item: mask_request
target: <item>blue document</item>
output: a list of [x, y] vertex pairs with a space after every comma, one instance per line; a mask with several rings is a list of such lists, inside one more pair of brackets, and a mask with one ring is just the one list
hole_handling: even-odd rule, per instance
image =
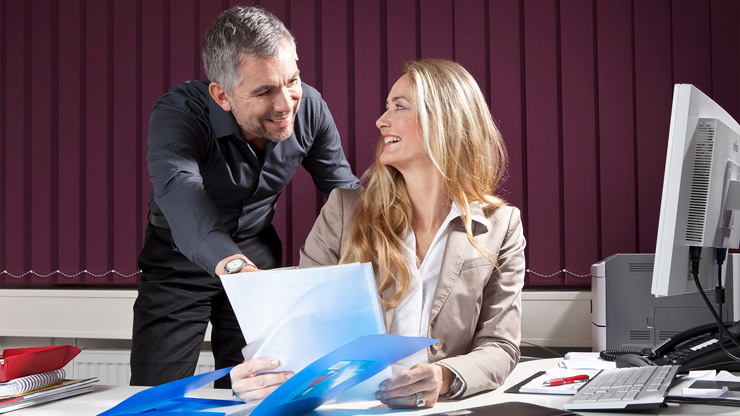
[[[268, 357], [280, 359], [281, 365], [276, 371], [293, 371], [295, 375], [252, 409], [250, 415], [261, 416], [301, 415], [344, 392], [337, 400], [347, 399], [345, 395], [372, 401], [380, 382], [391, 376], [390, 365], [432, 344], [437, 340], [420, 337], [405, 337], [384, 334], [384, 326], [372, 268], [369, 262], [330, 266], [279, 269], [220, 276], [247, 343], [244, 353], [245, 359]], [[240, 402], [185, 398], [186, 394], [227, 374], [228, 368], [157, 386], [137, 394], [101, 415], [116, 416], [152, 412], [146, 415], [165, 414], [215, 414], [243, 413], [246, 405]]]
[[[433, 344], [438, 340], [421, 337], [408, 337], [384, 334], [361, 337], [325, 355], [307, 366], [273, 392], [251, 411], [250, 416], [295, 416], [310, 412], [349, 388], [371, 377], [401, 359]], [[241, 401], [189, 398], [185, 395], [225, 375], [230, 371], [230, 367], [149, 388], [134, 395], [98, 416], [126, 416], [135, 414], [185, 416], [224, 415], [228, 414], [228, 406], [243, 405]]]
[[351, 387], [371, 377], [401, 359], [433, 344], [438, 340], [421, 337], [408, 337], [383, 334], [362, 337], [320, 358], [295, 375], [267, 397], [251, 412], [249, 416], [278, 416], [301, 415], [309, 412]]
[[[191, 398], [184, 398], [185, 394], [192, 392], [228, 374], [232, 367], [229, 367], [155, 386], [137, 393], [110, 409], [97, 416], [121, 416], [145, 413], [149, 415], [177, 413], [178, 416], [183, 416], [190, 413], [198, 412], [202, 410], [241, 404], [241, 401], [229, 400], [215, 400]], [[223, 411], [215, 414], [224, 415]], [[198, 413], [199, 416], [204, 416], [204, 413]]]

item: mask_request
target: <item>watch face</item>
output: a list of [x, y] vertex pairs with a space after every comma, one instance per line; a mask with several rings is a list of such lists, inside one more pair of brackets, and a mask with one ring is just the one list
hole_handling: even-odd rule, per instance
[[246, 265], [246, 261], [245, 260], [240, 258], [236, 258], [229, 261], [228, 261], [224, 267], [227, 272], [229, 273], [233, 273], [239, 271]]
[[462, 386], [462, 381], [460, 378], [456, 377], [452, 382], [450, 388], [450, 394], [454, 395], [455, 394], [456, 394], [461, 390]]

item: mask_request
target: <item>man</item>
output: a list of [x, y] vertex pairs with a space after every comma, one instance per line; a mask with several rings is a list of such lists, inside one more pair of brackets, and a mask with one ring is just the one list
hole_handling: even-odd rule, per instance
[[[189, 376], [194, 372], [208, 322], [212, 323], [212, 346], [217, 369], [240, 363], [245, 342], [218, 276], [225, 273], [236, 273], [279, 267], [282, 255], [281, 243], [271, 223], [276, 201], [300, 164], [311, 174], [317, 187], [326, 195], [335, 187], [356, 188], [359, 184], [344, 156], [337, 130], [326, 104], [316, 90], [300, 81], [294, 37], [275, 16], [259, 8], [236, 7], [223, 13], [206, 33], [203, 52], [205, 70], [210, 82], [193, 81], [174, 86], [154, 104], [150, 120], [147, 161], [153, 188], [145, 243], [139, 258], [142, 274], [134, 310], [133, 343], [131, 357], [131, 385], [156, 385]], [[217, 387], [229, 387], [228, 377], [216, 382]]]

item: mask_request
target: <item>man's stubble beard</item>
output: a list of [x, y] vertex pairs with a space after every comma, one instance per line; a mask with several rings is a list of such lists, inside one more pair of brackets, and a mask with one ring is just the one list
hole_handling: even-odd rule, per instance
[[[234, 117], [241, 129], [243, 134], [250, 136], [248, 137], [256, 136], [271, 142], [278, 143], [287, 139], [293, 134], [298, 107], [301, 100], [298, 100], [291, 113], [291, 118], [290, 125], [283, 129], [282, 129], [280, 133], [274, 133], [265, 128], [263, 124], [256, 124], [242, 119], [236, 106], [232, 105], [232, 113]], [[269, 114], [257, 120], [262, 120], [262, 118], [270, 118], [270, 116], [274, 116], [274, 114]]]

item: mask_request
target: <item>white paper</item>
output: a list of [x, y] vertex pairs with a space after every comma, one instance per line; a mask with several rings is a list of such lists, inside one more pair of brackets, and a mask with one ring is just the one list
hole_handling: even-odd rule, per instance
[[572, 370], [555, 367], [548, 370], [543, 374], [531, 380], [531, 381], [519, 388], [519, 393], [536, 393], [551, 394], [574, 395], [585, 383], [585, 381], [554, 386], [548, 386], [543, 383], [551, 379], [570, 377], [581, 375], [587, 375], [589, 381], [593, 377], [602, 370], [596, 369], [588, 369]]
[[682, 397], [705, 398], [717, 398], [722, 396], [729, 392], [729, 388], [725, 387], [720, 389], [706, 389], [684, 388], [681, 391]]
[[329, 352], [361, 336], [385, 333], [371, 265], [367, 263], [305, 268], [277, 269], [220, 276], [247, 344], [243, 352], [245, 359], [266, 357], [277, 358], [282, 364], [276, 371], [297, 371]]
[[565, 360], [600, 360], [600, 352], [569, 352], [564, 355]]
[[564, 369], [582, 370], [585, 369], [607, 369], [616, 368], [615, 362], [604, 360], [600, 358], [600, 354], [597, 352], [569, 352], [564, 355], [564, 359], [558, 362], [558, 367]]
[[679, 377], [668, 392], [668, 396], [674, 397], [695, 398], [719, 398], [740, 401], [740, 393], [735, 391], [731, 391], [726, 387], [714, 389], [706, 388], [692, 388], [693, 383], [699, 380], [708, 381], [717, 381], [740, 382], [740, 377], [734, 375], [726, 371], [706, 370], [690, 371], [687, 375]]
[[603, 360], [599, 358], [594, 359], [586, 357], [588, 358], [565, 359], [558, 361], [558, 367], [565, 369], [609, 369], [616, 368], [616, 364], [615, 362]]

